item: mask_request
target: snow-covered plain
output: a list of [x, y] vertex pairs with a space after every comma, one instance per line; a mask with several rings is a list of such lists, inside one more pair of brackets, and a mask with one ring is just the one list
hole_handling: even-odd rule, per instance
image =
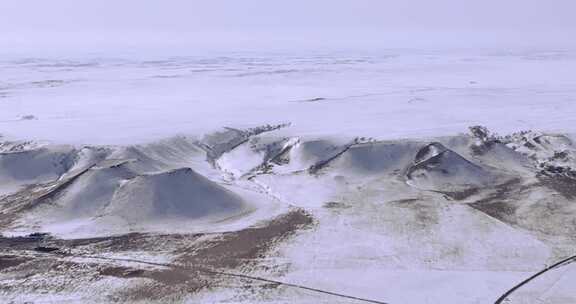
[[440, 51], [386, 50], [381, 51], [349, 52], [265, 53], [261, 52], [229, 53], [172, 57], [164, 56], [78, 56], [44, 58], [4, 56], [0, 61], [0, 133], [15, 139], [37, 139], [71, 143], [111, 144], [145, 142], [179, 133], [186, 134], [201, 134], [224, 126], [244, 127], [273, 123], [290, 122], [293, 134], [323, 136], [370, 136], [383, 139], [445, 135], [461, 132], [470, 125], [483, 124], [498, 132], [506, 133], [526, 129], [562, 131], [576, 131], [576, 51]]
[[[137, 58], [84, 57], [80, 58], [3, 58], [0, 63], [0, 229], [0, 301], [22, 303], [28, 301], [105, 303], [109, 302], [242, 303], [498, 303], [497, 298], [528, 277], [575, 252], [576, 145], [572, 134], [576, 132], [576, 53], [568, 51], [433, 52], [390, 50], [370, 53], [267, 54], [259, 53]], [[509, 303], [540, 303], [561, 304], [576, 302], [576, 295], [569, 282], [576, 277], [573, 264], [547, 272], [508, 297]], [[526, 129], [538, 130], [500, 137], [473, 129], [471, 134], [461, 134], [479, 123], [503, 135]]]

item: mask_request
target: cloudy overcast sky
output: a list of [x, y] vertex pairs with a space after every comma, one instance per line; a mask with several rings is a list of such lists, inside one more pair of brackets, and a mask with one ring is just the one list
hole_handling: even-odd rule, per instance
[[576, 1], [572, 0], [374, 0], [296, 0], [284, 1], [262, 0], [212, 0], [208, 1], [180, 0], [163, 1], [143, 0], [103, 0], [93, 1], [59, 0], [44, 1], [32, 0], [0, 1], [0, 42], [9, 46], [60, 43], [80, 45], [88, 41], [115, 44], [130, 42], [153, 43], [178, 41], [182, 43], [211, 44], [262, 44], [281, 41], [305, 44], [338, 42], [344, 44], [359, 41], [385, 42], [392, 46], [403, 47], [417, 42], [446, 43], [465, 46], [472, 42], [482, 42], [530, 44], [571, 41], [576, 33]]

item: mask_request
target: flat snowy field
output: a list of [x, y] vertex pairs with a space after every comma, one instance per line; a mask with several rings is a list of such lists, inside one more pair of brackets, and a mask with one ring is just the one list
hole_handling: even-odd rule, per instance
[[483, 124], [500, 133], [529, 129], [571, 132], [576, 130], [576, 51], [503, 51], [431, 52], [403, 50], [368, 53], [310, 53], [302, 54], [228, 53], [205, 56], [157, 57], [140, 58], [99, 56], [69, 58], [0, 58], [0, 134], [17, 139], [36, 139], [74, 143], [109, 144], [143, 142], [176, 134], [201, 134], [224, 126], [241, 127], [288, 122], [293, 123], [289, 131], [301, 135], [371, 136], [382, 139], [444, 135], [462, 132], [470, 125]]

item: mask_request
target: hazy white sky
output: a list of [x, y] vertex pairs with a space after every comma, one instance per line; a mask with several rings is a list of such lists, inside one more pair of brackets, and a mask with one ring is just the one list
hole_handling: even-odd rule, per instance
[[392, 46], [422, 40], [441, 42], [446, 40], [453, 44], [465, 46], [474, 41], [512, 42], [537, 44], [541, 41], [570, 41], [576, 34], [576, 1], [572, 0], [292, 0], [288, 1], [260, 0], [208, 0], [204, 1], [184, 0], [107, 0], [89, 1], [67, 0], [1, 0], [0, 5], [0, 42], [9, 46], [43, 44], [56, 41], [80, 45], [87, 41], [103, 43], [150, 42], [151, 44], [176, 40], [188, 43], [221, 43], [235, 41], [246, 44], [285, 40], [289, 42], [307, 43], [337, 41], [344, 44], [359, 40], [372, 41], [388, 41]]

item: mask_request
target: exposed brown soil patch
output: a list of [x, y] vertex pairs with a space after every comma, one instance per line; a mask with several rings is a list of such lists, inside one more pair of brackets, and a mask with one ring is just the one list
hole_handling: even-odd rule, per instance
[[542, 191], [545, 186], [541, 183], [526, 185], [521, 185], [519, 181], [512, 181], [497, 187], [497, 191], [493, 192], [492, 194], [469, 205], [474, 208], [492, 217], [512, 226], [530, 231], [534, 233], [542, 240], [546, 242], [552, 242], [551, 237], [560, 237], [569, 240], [575, 240], [576, 222], [574, 219], [573, 202], [562, 199], [552, 196], [534, 201], [529, 199], [525, 199], [530, 191]]
[[461, 191], [449, 192], [440, 192], [445, 195], [450, 199], [460, 201], [458, 200], [463, 200], [480, 192], [479, 188], [472, 187]]
[[327, 202], [323, 204], [323, 207], [329, 209], [346, 209], [351, 207], [351, 206], [343, 202], [342, 202], [330, 201], [332, 202]]
[[206, 242], [202, 244], [202, 248], [189, 248], [176, 262], [186, 265], [195, 265], [199, 264], [212, 268], [236, 268], [243, 265], [251, 263], [258, 259], [264, 258], [266, 253], [277, 244], [293, 234], [298, 230], [309, 226], [313, 224], [313, 218], [307, 213], [300, 209], [297, 209], [280, 216], [259, 227], [250, 228], [235, 232], [225, 233], [220, 237]]
[[521, 179], [515, 178], [495, 187], [495, 191], [491, 192], [485, 197], [478, 200], [468, 205], [471, 207], [485, 213], [490, 216], [502, 221], [509, 223], [515, 223], [514, 216], [517, 207], [509, 202], [509, 199], [512, 194], [520, 192], [523, 188], [521, 185]]
[[537, 177], [542, 185], [558, 193], [567, 199], [571, 200], [576, 198], [576, 179], [568, 176], [557, 174], [552, 175], [548, 174], [539, 174]]
[[388, 204], [394, 204], [392, 205], [401, 204], [405, 204], [412, 203], [420, 201], [420, 199], [416, 198], [409, 198], [405, 199], [401, 199], [388, 202]]
[[185, 270], [169, 269], [156, 269], [152, 270], [121, 266], [111, 266], [99, 270], [99, 275], [109, 276], [126, 279], [135, 278], [147, 278], [166, 285], [181, 284], [190, 281], [195, 274], [195, 272], [186, 272]]
[[2, 271], [8, 268], [20, 265], [30, 260], [29, 258], [11, 255], [0, 255], [0, 271]]
[[522, 180], [519, 178], [515, 178], [507, 181], [494, 187], [494, 191], [491, 192], [486, 196], [478, 200], [470, 205], [475, 205], [494, 202], [503, 200], [507, 198], [510, 193], [517, 192], [521, 187]]
[[[248, 286], [254, 284], [261, 286], [262, 282], [257, 283], [242, 275], [243, 271], [250, 271], [267, 267], [260, 263], [278, 244], [292, 236], [299, 230], [314, 225], [314, 219], [302, 209], [294, 209], [260, 225], [239, 231], [210, 234], [180, 235], [160, 235], [136, 233], [119, 236], [69, 240], [57, 239], [45, 234], [35, 234], [24, 237], [0, 237], [0, 248], [6, 253], [0, 256], [0, 270], [11, 271], [10, 267], [19, 265], [26, 262], [27, 267], [18, 267], [18, 275], [26, 276], [41, 272], [46, 273], [46, 280], [50, 281], [51, 276], [67, 276], [91, 280], [109, 276], [128, 280], [140, 279], [126, 288], [104, 295], [112, 302], [139, 301], [178, 301], [201, 290], [226, 285]], [[153, 267], [121, 266], [117, 263], [132, 261], [130, 259], [98, 258], [99, 254], [125, 251], [162, 251], [179, 254], [178, 258], [171, 264], [142, 263]], [[61, 258], [76, 257], [96, 258], [98, 263], [72, 262]], [[51, 286], [53, 292], [63, 291], [65, 286]], [[40, 252], [37, 248], [49, 248], [54, 250]], [[18, 286], [10, 286], [13, 291], [20, 290]], [[228, 275], [227, 270], [241, 275]], [[21, 256], [17, 253], [23, 253], [28, 256]], [[31, 258], [30, 254], [39, 255]]]
[[108, 267], [100, 270], [99, 273], [102, 275], [107, 276], [111, 276], [121, 278], [131, 278], [142, 277], [145, 273], [145, 271], [141, 269], [137, 269], [126, 267], [118, 266], [116, 267]]
[[259, 260], [265, 258], [272, 248], [292, 235], [300, 229], [311, 226], [314, 222], [312, 217], [301, 209], [295, 209], [260, 226], [214, 236], [206, 241], [200, 242], [180, 250], [181, 254], [174, 262], [177, 267], [151, 273], [144, 273], [143, 277], [150, 278], [163, 284], [152, 286], [148, 284], [133, 288], [118, 295], [122, 298], [132, 300], [155, 299], [175, 299], [208, 288], [212, 288], [223, 285], [233, 277], [218, 275], [218, 272], [234, 269], [244, 269], [257, 266]]

